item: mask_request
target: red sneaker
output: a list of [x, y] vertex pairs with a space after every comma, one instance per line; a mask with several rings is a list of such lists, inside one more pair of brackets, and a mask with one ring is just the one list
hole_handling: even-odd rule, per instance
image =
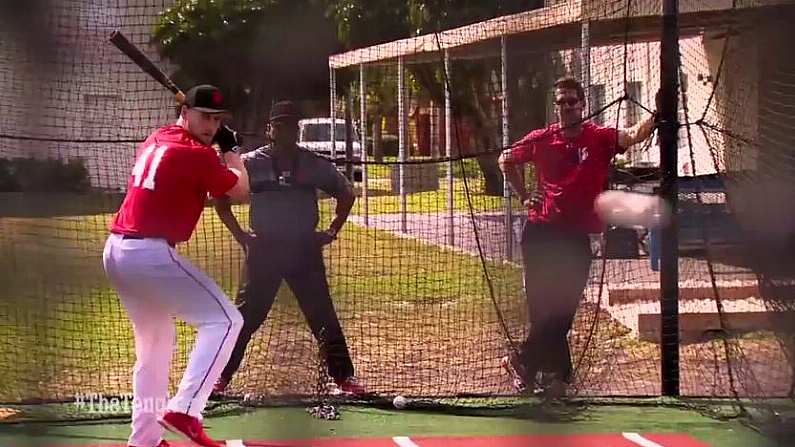
[[[160, 443], [155, 447], [170, 447], [170, 443], [169, 443], [165, 440], [161, 440]], [[128, 444], [128, 447], [135, 447], [133, 446], [129, 446]]]
[[345, 394], [358, 395], [363, 395], [367, 393], [365, 387], [353, 376], [351, 376], [337, 383], [338, 388]]
[[224, 393], [229, 383], [229, 379], [226, 379], [220, 376], [215, 383], [212, 391], [211, 396], [220, 395]]
[[211, 439], [205, 432], [202, 423], [196, 418], [187, 414], [170, 411], [167, 411], [158, 421], [163, 427], [175, 433], [183, 436], [202, 447], [224, 447], [223, 444], [217, 442]]

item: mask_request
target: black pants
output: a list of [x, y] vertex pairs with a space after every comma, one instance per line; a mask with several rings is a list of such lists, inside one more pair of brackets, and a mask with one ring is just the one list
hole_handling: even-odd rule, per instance
[[587, 234], [570, 232], [548, 224], [536, 224], [527, 222], [524, 227], [521, 241], [523, 258], [525, 289], [529, 315], [530, 329], [527, 337], [519, 348], [519, 360], [525, 366], [528, 380], [532, 382], [538, 371], [554, 373], [562, 380], [570, 382], [572, 378], [572, 365], [567, 335], [570, 329], [589, 276], [591, 257], [590, 241]]
[[250, 339], [267, 317], [283, 279], [287, 281], [316, 339], [325, 341], [325, 352], [329, 375], [338, 382], [352, 376], [354, 372], [346, 341], [331, 300], [322, 253], [322, 247], [311, 238], [300, 243], [263, 239], [249, 247], [246, 259], [246, 268], [242, 285], [237, 295], [236, 302], [244, 320], [244, 324], [228, 363], [221, 375], [224, 379], [230, 380], [239, 367]]

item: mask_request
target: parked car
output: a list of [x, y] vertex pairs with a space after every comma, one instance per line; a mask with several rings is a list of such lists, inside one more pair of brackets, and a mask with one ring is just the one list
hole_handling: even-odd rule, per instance
[[[322, 156], [338, 161], [338, 170], [345, 172], [346, 168], [346, 136], [345, 121], [341, 119], [335, 119], [334, 136], [336, 143], [336, 153], [332, 152], [331, 128], [332, 118], [312, 118], [299, 120], [299, 145]], [[356, 128], [352, 129], [353, 168], [354, 180], [360, 180], [362, 171], [361, 159], [362, 148]]]

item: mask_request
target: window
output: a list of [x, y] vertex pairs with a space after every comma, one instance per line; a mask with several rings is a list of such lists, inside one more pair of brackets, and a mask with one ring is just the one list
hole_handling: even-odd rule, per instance
[[[591, 104], [590, 113], [595, 113], [605, 107], [606, 98], [605, 95], [605, 84], [596, 84], [591, 86], [590, 103]], [[590, 118], [593, 122], [599, 125], [604, 125], [605, 119], [605, 111]]]
[[555, 93], [555, 89], [551, 89], [547, 91], [546, 111], [547, 121], [546, 119], [547, 124], [556, 122], [557, 120], [554, 107]]
[[637, 103], [643, 103], [642, 92], [642, 83], [637, 81], [627, 82], [626, 92], [630, 99], [624, 101], [623, 108], [624, 117], [626, 127], [630, 127], [634, 125], [639, 121], [641, 114], [641, 108]]

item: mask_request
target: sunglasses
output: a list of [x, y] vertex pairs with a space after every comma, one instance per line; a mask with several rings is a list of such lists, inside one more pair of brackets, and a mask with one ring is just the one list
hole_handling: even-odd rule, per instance
[[565, 99], [556, 100], [555, 99], [554, 104], [559, 105], [566, 105], [570, 107], [576, 106], [580, 101], [579, 99], [575, 98], [567, 98]]

